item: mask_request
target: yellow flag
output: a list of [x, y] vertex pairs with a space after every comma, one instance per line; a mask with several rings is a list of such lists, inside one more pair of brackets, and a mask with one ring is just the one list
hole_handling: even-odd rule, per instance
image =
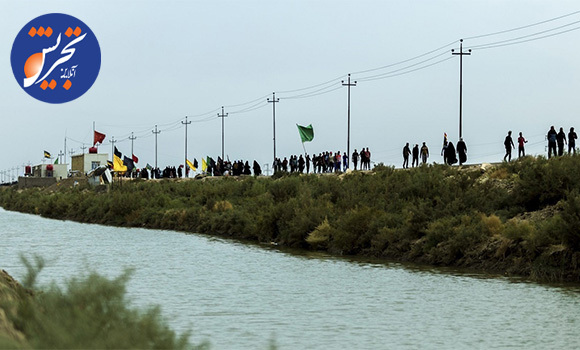
[[196, 167], [187, 159], [186, 158], [186, 162], [190, 169], [193, 169], [191, 170], [196, 171]]
[[127, 170], [127, 166], [123, 164], [123, 162], [120, 157], [119, 158], [116, 154], [112, 157], [114, 158], [113, 165], [113, 170], [117, 172], [126, 172]]
[[202, 158], [202, 170], [204, 173], [207, 169], [207, 164], [206, 160]]

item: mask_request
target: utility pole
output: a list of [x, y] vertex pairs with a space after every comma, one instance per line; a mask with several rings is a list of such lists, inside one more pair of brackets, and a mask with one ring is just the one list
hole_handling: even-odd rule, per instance
[[152, 131], [153, 134], [155, 134], [155, 166], [156, 170], [158, 168], [157, 159], [157, 138], [158, 134], [162, 131], [157, 129], [157, 125], [155, 125], [155, 131]]
[[185, 168], [185, 172], [184, 177], [188, 177], [189, 171], [188, 172], [189, 167], [187, 161], [187, 126], [193, 122], [189, 121], [188, 123], [188, 118], [187, 115], [185, 118], [185, 122], [181, 121], [181, 123], [185, 125], [185, 158], [184, 162]]
[[115, 149], [114, 145], [117, 141], [113, 138], [115, 137], [113, 135], [109, 141], [110, 142], [112, 146], [112, 150], [111, 155], [112, 156], [111, 160], [113, 163], [114, 165], [114, 147]]
[[74, 149], [72, 147], [69, 152], [69, 154], [71, 157], [72, 160], [72, 155], [76, 154], [75, 153]]
[[82, 149], [84, 155], [85, 151], [85, 148], [86, 150], [87, 146], [85, 146], [84, 142], [80, 148], [81, 149]]
[[64, 146], [64, 162], [62, 163], [66, 164], [66, 154], [67, 146], [66, 139], [67, 141], [66, 132], [65, 130]]
[[[342, 84], [342, 86], [347, 86], [348, 88], [348, 113], [347, 111], [348, 116], [347, 137], [347, 157], [350, 157], [350, 90], [351, 86], [356, 86], [357, 82], [351, 83], [351, 74], [348, 74], [348, 79], [346, 84], [343, 79]], [[350, 162], [348, 162], [348, 167], [350, 167]]]
[[65, 154], [61, 151], [63, 150], [60, 150], [58, 155], [59, 159], [59, 163], [62, 162], [62, 156]]
[[133, 149], [134, 144], [133, 144], [135, 139], [138, 138], [133, 136], [135, 134], [132, 132], [130, 137], [129, 138], [131, 141], [131, 152], [132, 158], [134, 153], [134, 147]]
[[278, 97], [277, 99], [275, 96], [275, 92], [272, 93], [273, 96], [271, 100], [269, 99], [271, 98], [267, 98], [267, 102], [270, 103], [272, 103], [273, 107], [273, 153], [274, 157], [273, 159], [275, 162], [276, 158], [276, 140], [275, 135], [276, 137], [275, 118], [275, 104], [279, 102], [280, 101]]
[[221, 117], [222, 119], [222, 156], [221, 158], [223, 163], [224, 159], [224, 118], [228, 116], [228, 112], [224, 114], [224, 108], [223, 106], [221, 107], [222, 111], [221, 116], [218, 112], [218, 117]]
[[463, 39], [460, 39], [460, 51], [455, 53], [453, 49], [451, 50], [453, 55], [459, 55], [460, 59], [460, 86], [459, 107], [459, 137], [462, 138], [462, 57], [465, 55], [471, 55], [471, 49], [468, 50], [468, 52], [463, 52], [462, 45]]

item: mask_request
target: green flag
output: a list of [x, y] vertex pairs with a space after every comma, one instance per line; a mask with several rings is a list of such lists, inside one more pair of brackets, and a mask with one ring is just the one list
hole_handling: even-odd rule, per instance
[[314, 132], [313, 128], [311, 124], [308, 126], [301, 126], [297, 124], [296, 124], [302, 141], [303, 143], [312, 141], [314, 137]]
[[59, 164], [59, 158], [56, 158], [54, 162], [54, 164]]

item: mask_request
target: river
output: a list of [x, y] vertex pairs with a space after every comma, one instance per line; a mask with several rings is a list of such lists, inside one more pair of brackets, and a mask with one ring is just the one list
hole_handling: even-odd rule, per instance
[[417, 266], [338, 258], [321, 254], [288, 252], [266, 246], [259, 246], [194, 234], [134, 228], [118, 228], [47, 219], [36, 216], [5, 211], [0, 208], [0, 267], [21, 280], [25, 272], [19, 256], [39, 254], [49, 262], [40, 276], [40, 285], [54, 281], [60, 284], [67, 278], [91, 269], [110, 277], [118, 276], [125, 268], [136, 268], [128, 287], [128, 295], [136, 306], [159, 304], [170, 326], [178, 332], [193, 330], [192, 340], [195, 344], [207, 339], [214, 349], [267, 349], [272, 341], [280, 349], [460, 349], [475, 348], [580, 349], [580, 287], [571, 285], [545, 285], [499, 276], [490, 276]]

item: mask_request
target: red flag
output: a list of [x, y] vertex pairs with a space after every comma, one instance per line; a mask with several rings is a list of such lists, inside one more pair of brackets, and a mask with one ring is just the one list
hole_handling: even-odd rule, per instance
[[138, 163], [138, 157], [133, 154], [132, 157], [132, 159], [134, 163]]
[[102, 144], [106, 136], [105, 134], [100, 133], [96, 131], [94, 131], [94, 141], [93, 146], [94, 146], [98, 143]]

